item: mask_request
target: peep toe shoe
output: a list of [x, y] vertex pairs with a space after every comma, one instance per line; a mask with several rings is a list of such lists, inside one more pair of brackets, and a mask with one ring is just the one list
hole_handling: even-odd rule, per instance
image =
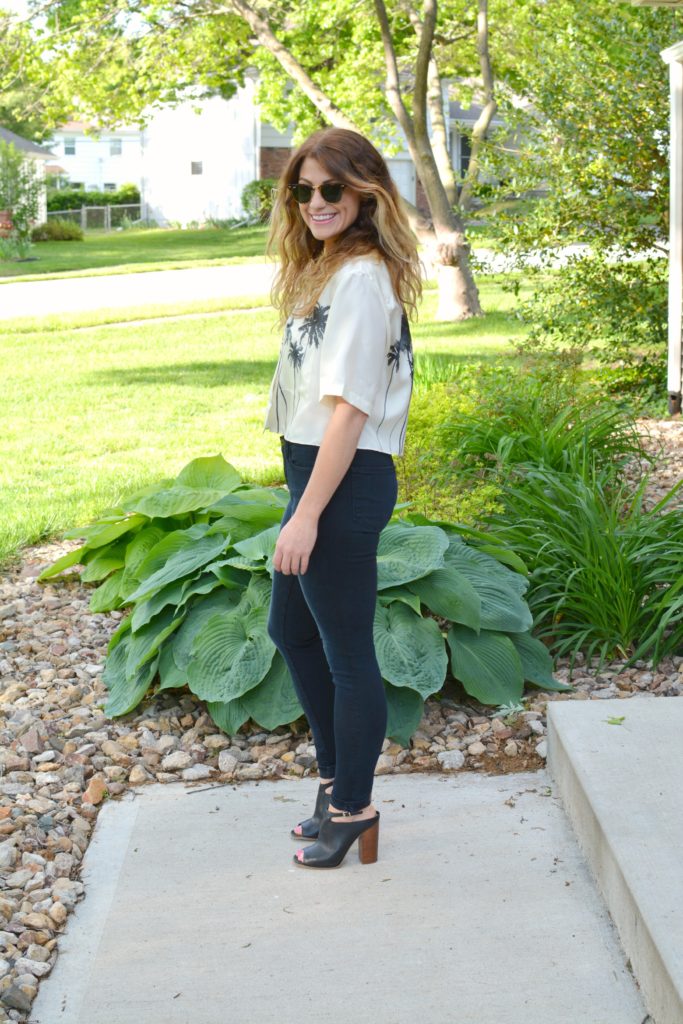
[[320, 825], [327, 812], [332, 794], [325, 792], [326, 788], [331, 787], [333, 783], [327, 782], [319, 785], [313, 816], [299, 823], [299, 827], [303, 830], [299, 834], [293, 829], [290, 830], [292, 837], [298, 840], [314, 840], [318, 838]]
[[[377, 810], [375, 817], [347, 822], [334, 822], [329, 812], [321, 822], [317, 841], [303, 851], [303, 861], [294, 856], [293, 860], [300, 866], [323, 868], [339, 867], [354, 841], [358, 839], [359, 860], [363, 865], [377, 862], [380, 812]], [[339, 816], [350, 817], [352, 812], [341, 811], [333, 813], [335, 817]]]

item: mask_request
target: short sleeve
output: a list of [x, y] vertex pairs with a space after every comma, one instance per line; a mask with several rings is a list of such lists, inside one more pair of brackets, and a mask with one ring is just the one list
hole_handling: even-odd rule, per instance
[[320, 357], [320, 402], [327, 396], [340, 396], [366, 414], [371, 412], [375, 398], [386, 377], [389, 316], [378, 282], [367, 271], [353, 270], [345, 276], [337, 288], [331, 301]]

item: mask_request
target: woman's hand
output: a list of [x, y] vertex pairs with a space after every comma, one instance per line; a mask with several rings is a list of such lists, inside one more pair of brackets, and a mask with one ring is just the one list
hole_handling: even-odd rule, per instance
[[274, 568], [286, 575], [290, 574], [303, 575], [308, 570], [309, 559], [317, 538], [318, 526], [318, 521], [316, 517], [301, 515], [296, 511], [279, 533], [273, 557]]

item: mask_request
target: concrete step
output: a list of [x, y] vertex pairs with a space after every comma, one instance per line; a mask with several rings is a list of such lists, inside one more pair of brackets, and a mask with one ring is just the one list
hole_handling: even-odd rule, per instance
[[681, 1024], [683, 1020], [683, 700], [677, 697], [663, 698], [640, 696], [628, 699], [552, 702], [548, 707], [548, 768], [612, 918], [654, 1024]]

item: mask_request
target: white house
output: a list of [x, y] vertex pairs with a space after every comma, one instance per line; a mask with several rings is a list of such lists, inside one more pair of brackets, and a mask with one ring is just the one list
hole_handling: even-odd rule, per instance
[[249, 81], [229, 101], [218, 97], [201, 100], [188, 100], [179, 105], [154, 111], [143, 130], [128, 125], [98, 132], [95, 126], [75, 121], [67, 122], [54, 132], [51, 143], [69, 185], [89, 190], [114, 191], [124, 184], [133, 183], [140, 189], [142, 218], [156, 220], [159, 224], [201, 222], [213, 217], [223, 219], [242, 214], [241, 189], [260, 174], [258, 156], [260, 125], [254, 100], [254, 83]]
[[[44, 180], [46, 163], [56, 155], [46, 148], [38, 145], [26, 139], [7, 129], [0, 127], [0, 139], [7, 143], [12, 144], [16, 149], [24, 154], [27, 160], [31, 160], [36, 174], [40, 179]], [[42, 188], [39, 200], [38, 223], [46, 220], [46, 200], [45, 189]]]
[[215, 97], [198, 102], [187, 101], [179, 106], [158, 111], [141, 134], [141, 180], [142, 216], [156, 220], [160, 224], [177, 221], [183, 224], [205, 221], [209, 218], [223, 219], [240, 216], [243, 212], [241, 198], [243, 188], [259, 176], [259, 140], [260, 124], [254, 97], [254, 83], [248, 80], [231, 100]]

